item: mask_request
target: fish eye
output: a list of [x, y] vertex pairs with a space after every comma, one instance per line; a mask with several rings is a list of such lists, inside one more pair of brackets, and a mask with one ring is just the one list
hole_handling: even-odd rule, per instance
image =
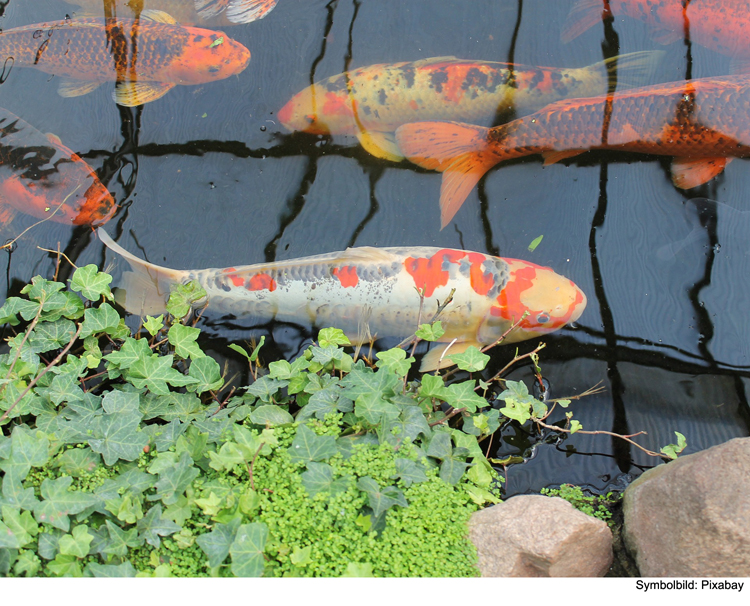
[[550, 317], [547, 313], [541, 312], [543, 313], [538, 314], [536, 319], [537, 323], [542, 324], [549, 322], [550, 318]]
[[315, 123], [316, 119], [315, 116], [311, 115], [307, 115], [303, 118], [310, 124], [311, 124]]

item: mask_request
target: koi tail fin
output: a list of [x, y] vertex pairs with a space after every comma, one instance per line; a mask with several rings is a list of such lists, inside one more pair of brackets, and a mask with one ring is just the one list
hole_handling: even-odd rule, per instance
[[468, 195], [485, 173], [502, 159], [489, 149], [487, 140], [489, 129], [474, 125], [446, 122], [423, 122], [402, 125], [396, 132], [396, 139], [401, 150], [410, 161], [424, 168], [444, 172], [441, 188], [440, 206], [441, 212], [441, 230], [449, 223], [460, 208]]
[[116, 301], [128, 312], [137, 315], [155, 315], [166, 312], [166, 305], [172, 285], [182, 283], [187, 276], [187, 272], [165, 268], [147, 262], [136, 257], [114, 242], [103, 229], [99, 228], [97, 232], [100, 239], [109, 249], [125, 259], [130, 266], [131, 271], [122, 273], [120, 286], [115, 296]]
[[644, 86], [650, 81], [655, 72], [658, 65], [665, 55], [665, 51], [639, 51], [612, 57], [591, 66], [593, 68], [601, 68], [606, 75], [607, 81], [616, 85], [618, 89], [626, 89]]
[[561, 39], [562, 43], [568, 43], [598, 23], [608, 16], [606, 7], [607, 3], [602, 0], [578, 0], [571, 10], [565, 23], [562, 28]]

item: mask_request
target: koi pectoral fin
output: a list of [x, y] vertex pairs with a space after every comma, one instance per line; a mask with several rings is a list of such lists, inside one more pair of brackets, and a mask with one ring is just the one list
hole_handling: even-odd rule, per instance
[[691, 158], [678, 158], [674, 158], [671, 169], [673, 185], [681, 189], [690, 189], [706, 183], [722, 172], [726, 166], [733, 158], [729, 157]]
[[443, 343], [433, 348], [423, 356], [420, 368], [420, 372], [429, 372], [450, 367], [456, 364], [450, 359], [450, 354], [458, 354], [463, 353], [471, 346], [481, 349], [482, 345], [475, 341], [462, 341], [443, 345]]
[[64, 98], [75, 97], [85, 95], [97, 89], [101, 84], [101, 82], [76, 80], [74, 79], [62, 78], [58, 86], [58, 94]]
[[542, 152], [542, 156], [544, 161], [544, 167], [578, 155], [579, 155], [587, 150], [576, 149], [571, 150], [553, 151]]
[[357, 138], [364, 149], [374, 156], [380, 158], [391, 161], [398, 162], [402, 161], [404, 157], [400, 150], [393, 133], [380, 132], [374, 131], [364, 131], [357, 133]]
[[172, 83], [148, 82], [119, 82], [112, 94], [114, 101], [121, 106], [133, 107], [147, 103], [158, 99], [163, 96], [176, 85]]

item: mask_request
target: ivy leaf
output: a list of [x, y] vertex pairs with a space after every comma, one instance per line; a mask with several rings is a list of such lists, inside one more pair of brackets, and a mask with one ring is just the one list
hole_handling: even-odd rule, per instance
[[181, 319], [187, 315], [193, 306], [206, 297], [206, 292], [202, 287], [197, 280], [191, 280], [189, 283], [178, 285], [171, 291], [167, 305], [167, 311], [176, 318]]
[[74, 527], [71, 534], [67, 534], [60, 538], [59, 543], [60, 554], [67, 555], [71, 555], [81, 559], [88, 555], [91, 543], [94, 537], [88, 531], [88, 525], [79, 525]]
[[437, 321], [432, 324], [421, 324], [415, 334], [420, 339], [427, 341], [438, 341], [445, 333], [445, 332], [440, 321]]
[[110, 542], [104, 549], [105, 554], [117, 556], [123, 558], [127, 555], [129, 548], [137, 548], [143, 543], [142, 539], [138, 537], [138, 532], [137, 528], [132, 528], [128, 530], [124, 530], [114, 524], [110, 520], [106, 520], [106, 525], [109, 532]]
[[[670, 444], [660, 449], [661, 452], [670, 459], [676, 459], [679, 454], [686, 448], [687, 444], [685, 436], [681, 433], [674, 431], [677, 438], [677, 444]], [[579, 423], [575, 430], [581, 429], [580, 423], [576, 421], [571, 421], [571, 433], [574, 433], [573, 423]]]
[[306, 463], [312, 461], [323, 461], [337, 454], [338, 450], [333, 436], [320, 436], [316, 434], [306, 425], [301, 425], [298, 429], [295, 437], [291, 445], [288, 450], [292, 461], [302, 461]]
[[70, 282], [70, 289], [76, 292], [80, 292], [87, 299], [91, 301], [97, 301], [102, 296], [109, 300], [114, 300], [109, 285], [112, 281], [112, 277], [106, 273], [98, 271], [97, 265], [90, 264], [83, 267], [77, 268]]
[[236, 577], [258, 577], [262, 575], [264, 564], [263, 554], [268, 536], [268, 527], [263, 523], [242, 524], [238, 530], [235, 538], [230, 547], [230, 553], [232, 557], [231, 569]]
[[200, 329], [179, 324], [175, 324], [168, 330], [168, 337], [169, 343], [175, 347], [175, 353], [184, 359], [191, 358], [194, 360], [205, 357], [205, 353], [201, 349], [196, 341], [200, 333]]
[[283, 381], [272, 379], [268, 376], [265, 376], [258, 379], [252, 384], [246, 388], [248, 393], [257, 397], [263, 402], [270, 403], [273, 401], [273, 396], [283, 387], [287, 385], [286, 381]]
[[24, 487], [21, 481], [17, 476], [6, 473], [2, 480], [2, 499], [0, 499], [0, 503], [16, 508], [28, 510], [33, 510], [38, 503], [33, 487]]
[[395, 446], [397, 446], [407, 439], [413, 442], [421, 434], [428, 438], [431, 435], [432, 431], [423, 413], [418, 407], [411, 405], [403, 405], [397, 419], [387, 422], [384, 426], [385, 441]]
[[459, 369], [470, 372], [474, 372], [483, 370], [491, 357], [483, 353], [473, 345], [467, 348], [463, 353], [455, 354], [451, 354], [450, 359], [457, 365]]
[[241, 524], [241, 519], [238, 517], [225, 524], [221, 523], [214, 524], [212, 532], [203, 534], [196, 538], [196, 542], [209, 559], [209, 567], [215, 568], [221, 565], [229, 554], [236, 535]]
[[219, 364], [212, 358], [204, 355], [204, 357], [194, 358], [190, 365], [189, 373], [189, 378], [193, 380], [193, 384], [187, 385], [188, 391], [199, 393], [218, 390], [222, 387], [224, 382], [221, 376], [221, 370]]
[[28, 577], [32, 577], [36, 576], [41, 567], [41, 560], [36, 554], [28, 550], [21, 550], [19, 553], [18, 558], [13, 568], [16, 575], [20, 576], [24, 574]]
[[179, 461], [174, 467], [159, 474], [159, 480], [156, 484], [157, 494], [149, 497], [149, 501], [159, 499], [166, 505], [170, 505], [176, 502], [200, 472], [197, 468], [193, 466], [193, 460], [187, 452], [183, 451]]
[[67, 319], [59, 319], [55, 321], [49, 321], [40, 323], [30, 335], [28, 341], [29, 345], [34, 353], [42, 353], [64, 347], [69, 343], [76, 331], [75, 324]]
[[321, 492], [328, 492], [332, 497], [346, 491], [351, 480], [351, 477], [343, 477], [333, 480], [333, 468], [329, 465], [325, 463], [308, 462], [307, 467], [307, 471], [301, 474], [302, 482], [309, 496], [312, 497]]
[[402, 378], [406, 376], [416, 358], [412, 357], [406, 358], [406, 352], [400, 348], [394, 348], [386, 351], [376, 353], [376, 357], [378, 358], [377, 367], [388, 369], [395, 373], [398, 377]]
[[[324, 421], [325, 415], [338, 412], [338, 405], [340, 390], [338, 387], [321, 389], [312, 394], [307, 403], [298, 414], [297, 419], [301, 422], [313, 416]], [[349, 403], [349, 410], [351, 410], [351, 400], [345, 399]]]
[[450, 434], [444, 432], [436, 432], [431, 440], [427, 450], [427, 456], [433, 457], [439, 459], [445, 459], [450, 457], [452, 453], [452, 446]]
[[56, 576], [77, 577], [82, 577], [82, 573], [80, 565], [77, 558], [72, 555], [68, 555], [58, 554], [53, 561], [47, 565], [47, 570]]
[[189, 427], [189, 423], [181, 423], [178, 419], [174, 419], [169, 424], [160, 426], [156, 425], [148, 426], [157, 428], [159, 431], [154, 436], [154, 442], [158, 451], [165, 452], [175, 444], [177, 440]]
[[446, 458], [441, 462], [440, 469], [440, 478], [444, 481], [452, 485], [456, 485], [461, 479], [466, 469], [469, 465], [463, 461], [452, 456]]
[[392, 480], [399, 478], [403, 481], [407, 488], [413, 483], [419, 483], [428, 480], [422, 465], [410, 459], [398, 458], [395, 461], [396, 474], [390, 476]]
[[119, 328], [120, 318], [115, 309], [107, 303], [104, 303], [97, 308], [89, 308], [84, 311], [84, 320], [79, 337], [83, 339], [93, 334], [105, 333], [110, 334], [114, 332]]
[[357, 397], [355, 404], [355, 414], [364, 419], [372, 425], [376, 425], [382, 421], [387, 422], [395, 420], [399, 414], [398, 408], [393, 404], [384, 399], [378, 394], [368, 394]]
[[105, 394], [102, 400], [102, 406], [105, 412], [110, 414], [121, 413], [139, 414], [140, 394], [137, 392], [110, 391]]
[[148, 436], [140, 428], [141, 414], [123, 411], [96, 417], [91, 424], [91, 438], [87, 441], [92, 450], [102, 455], [106, 465], [111, 466], [119, 459], [132, 461], [138, 458], [148, 443]]
[[367, 476], [357, 480], [357, 487], [368, 495], [368, 504], [373, 509], [373, 513], [376, 518], [393, 506], [398, 505], [402, 507], [407, 507], [408, 503], [401, 490], [393, 486], [389, 486], [381, 489], [380, 485], [371, 477]]
[[146, 387], [155, 394], [162, 395], [167, 395], [169, 391], [167, 384], [178, 387], [196, 384], [198, 380], [194, 377], [188, 377], [172, 368], [173, 360], [173, 355], [160, 356], [155, 354], [147, 358], [140, 358], [129, 368], [128, 377], [133, 385], [138, 389]]
[[[143, 324], [143, 326], [152, 337], [156, 335], [158, 332], [164, 328], [164, 315], [162, 314], [157, 317], [147, 316], [146, 320]], [[170, 343], [172, 342], [170, 339]]]
[[0, 468], [6, 472], [5, 480], [10, 476], [20, 482], [25, 478], [31, 468], [43, 466], [49, 458], [49, 440], [45, 434], [39, 431], [33, 431], [21, 426], [16, 426], [13, 430], [11, 440], [10, 459], [0, 462]]
[[444, 389], [442, 398], [449, 404], [457, 409], [464, 408], [469, 412], [476, 412], [477, 407], [486, 407], [488, 404], [486, 400], [474, 392], [475, 381], [466, 381], [458, 383], [453, 383]]
[[533, 252], [538, 246], [541, 242], [544, 236], [540, 235], [532, 240], [528, 247], [529, 252]]
[[107, 565], [94, 562], [89, 563], [84, 570], [84, 575], [99, 578], [113, 578], [136, 577], [136, 570], [128, 560], [118, 565], [111, 564]]
[[424, 398], [437, 398], [442, 399], [445, 387], [443, 377], [439, 375], [424, 374], [421, 380], [421, 384], [419, 390], [419, 395]]
[[371, 563], [356, 562], [348, 562], [346, 570], [341, 576], [344, 577], [355, 577], [359, 578], [370, 577], [374, 577], [373, 568]]
[[149, 358], [152, 353], [145, 339], [135, 339], [127, 337], [120, 349], [104, 356], [110, 363], [120, 369], [129, 369], [133, 364], [139, 360]]
[[39, 310], [39, 304], [28, 300], [17, 297], [8, 297], [3, 305], [0, 309], [0, 324], [8, 323], [14, 326], [20, 322], [16, 316], [20, 314], [23, 319], [28, 321], [34, 318]]
[[325, 328], [320, 330], [318, 337], [320, 347], [324, 349], [331, 346], [347, 345], [351, 345], [350, 341], [343, 331], [337, 328]]
[[263, 405], [256, 408], [250, 414], [250, 419], [253, 424], [260, 425], [275, 426], [289, 424], [295, 421], [292, 415], [281, 407], [274, 405]]
[[[30, 512], [26, 510], [22, 512], [17, 508], [6, 505], [2, 505], [2, 517], [5, 528], [9, 529], [17, 540], [17, 545], [14, 547], [10, 545], [4, 545], [12, 548], [23, 547], [33, 540], [39, 531], [38, 525], [34, 520]], [[3, 530], [0, 530], [0, 543], [3, 539]]]
[[398, 391], [402, 382], [395, 374], [383, 372], [374, 372], [369, 369], [364, 370], [364, 364], [360, 361], [351, 369], [351, 372], [340, 382], [344, 389], [343, 395], [353, 400], [357, 400], [361, 396], [379, 397], [377, 398], [392, 396]]
[[99, 498], [91, 494], [77, 491], [73, 492], [69, 490], [73, 480], [69, 475], [55, 479], [45, 479], [41, 485], [41, 492], [42, 500], [34, 507], [34, 515], [36, 520], [41, 523], [47, 523], [66, 532], [68, 531], [70, 526], [69, 515], [73, 515], [101, 502]]

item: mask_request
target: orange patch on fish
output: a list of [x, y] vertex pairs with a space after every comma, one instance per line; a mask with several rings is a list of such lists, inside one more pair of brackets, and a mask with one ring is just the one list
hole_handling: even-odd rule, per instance
[[444, 286], [448, 283], [450, 273], [442, 268], [444, 261], [456, 263], [463, 257], [465, 253], [458, 251], [447, 249], [443, 249], [429, 258], [417, 258], [409, 257], [404, 262], [404, 266], [406, 270], [413, 278], [417, 289], [424, 292], [424, 297], [430, 297], [437, 288]]
[[[511, 278], [506, 286], [501, 292], [497, 299], [499, 306], [492, 307], [490, 311], [491, 315], [502, 317], [514, 322], [520, 320], [526, 307], [522, 304], [522, 293], [533, 287], [537, 272], [534, 267], [523, 267], [513, 273]], [[536, 310], [528, 310], [532, 313], [520, 323], [519, 327], [527, 329], [532, 328]]]
[[491, 290], [495, 283], [493, 275], [489, 272], [483, 272], [482, 267], [482, 263], [486, 260], [486, 256], [478, 253], [470, 253], [468, 257], [470, 264], [470, 283], [474, 291], [478, 294], [484, 296]]
[[328, 92], [325, 96], [325, 102], [323, 106], [323, 115], [335, 115], [339, 116], [354, 115], [350, 106], [348, 97], [339, 95], [333, 92]]
[[410, 108], [415, 111], [416, 111], [419, 109], [419, 105], [418, 104], [415, 100], [411, 100], [409, 103]]
[[337, 277], [339, 281], [344, 288], [353, 287], [357, 286], [359, 280], [355, 266], [345, 266], [332, 269], [332, 274]]
[[[235, 287], [239, 287], [244, 286], [244, 280], [240, 277], [236, 275], [230, 275], [228, 276], [231, 281]], [[231, 274], [237, 270], [233, 267], [231, 267], [223, 270], [224, 273]]]
[[270, 275], [263, 273], [252, 276], [246, 283], [245, 288], [250, 291], [265, 290], [272, 292], [276, 289], [276, 283]]

